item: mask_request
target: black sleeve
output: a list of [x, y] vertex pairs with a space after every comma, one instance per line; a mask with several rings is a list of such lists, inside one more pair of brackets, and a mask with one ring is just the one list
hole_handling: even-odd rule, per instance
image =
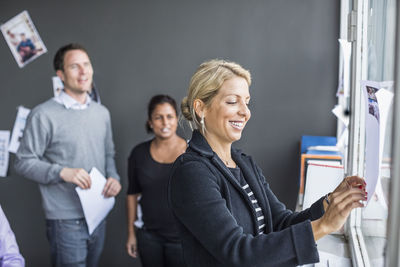
[[137, 154], [135, 149], [133, 149], [128, 159], [128, 187], [127, 194], [129, 195], [141, 193], [142, 190], [141, 189], [140, 184], [138, 180], [137, 174], [136, 159], [135, 154]]
[[224, 266], [290, 266], [315, 262], [319, 260], [310, 222], [306, 221], [293, 225], [280, 231], [254, 236], [243, 233], [243, 229], [239, 226], [226, 205], [226, 201], [221, 195], [219, 185], [215, 177], [202, 162], [190, 161], [182, 164], [178, 164], [171, 178], [169, 188], [171, 206], [177, 218], [184, 226], [202, 245], [212, 255]]
[[308, 220], [312, 221], [317, 219], [321, 217], [324, 213], [323, 202], [323, 197], [314, 203], [310, 208], [300, 212], [292, 212], [291, 210], [287, 209], [285, 205], [281, 202], [277, 198], [270, 188], [260, 168], [257, 166], [258, 175], [261, 177], [264, 187], [270, 205], [273, 221], [273, 225], [274, 231], [279, 231], [291, 226]]

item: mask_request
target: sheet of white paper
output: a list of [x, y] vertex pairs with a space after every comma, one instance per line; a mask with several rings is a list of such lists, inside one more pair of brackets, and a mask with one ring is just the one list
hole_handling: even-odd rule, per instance
[[393, 98], [393, 93], [383, 88], [391, 86], [392, 82], [384, 82], [362, 81], [362, 85], [365, 105], [365, 125], [366, 129], [365, 164], [365, 177], [367, 185], [366, 190], [368, 193], [368, 197], [367, 201], [368, 203], [373, 196], [377, 188], [378, 189], [376, 193], [379, 193], [378, 199], [383, 207], [387, 207], [381, 188], [380, 171], [383, 154], [383, 150], [386, 125]]
[[11, 138], [9, 145], [9, 152], [14, 153], [18, 150], [20, 143], [19, 141], [23, 134], [24, 128], [25, 128], [26, 120], [30, 112], [30, 109], [28, 109], [22, 106], [19, 106], [18, 109], [16, 120], [14, 124], [14, 125]]
[[312, 163], [309, 162], [307, 169], [307, 174], [304, 195], [303, 210], [308, 208], [316, 201], [328, 193], [333, 191], [339, 184], [343, 179], [344, 175], [344, 171], [342, 166], [334, 166], [337, 164], [335, 163], [330, 164], [329, 161], [324, 161], [324, 164]]
[[312, 150], [325, 151], [337, 152], [339, 151], [337, 147], [335, 146], [320, 146], [316, 145], [318, 146], [311, 146], [307, 148], [308, 151]]
[[385, 210], [387, 210], [388, 206], [385, 198], [381, 183], [382, 171], [382, 163], [383, 157], [384, 145], [386, 134], [387, 123], [390, 112], [391, 106], [392, 108], [393, 93], [386, 89], [383, 88], [387, 87], [391, 87], [394, 82], [381, 82], [380, 85], [381, 89], [376, 93], [379, 109], [380, 115], [380, 127], [379, 132], [380, 130], [379, 151], [379, 172], [378, 181], [375, 193], [377, 194], [378, 200]]
[[308, 160], [307, 163], [308, 165], [312, 164], [313, 165], [321, 165], [327, 167], [342, 167], [342, 165], [340, 161], [336, 161], [322, 160]]
[[[375, 194], [368, 203], [367, 207], [363, 208], [363, 211], [362, 216], [363, 220], [386, 220], [388, 217], [388, 207], [383, 205], [382, 203], [386, 203], [379, 200], [378, 193], [378, 191], [382, 189], [381, 188], [378, 182], [376, 189]], [[379, 226], [375, 226], [374, 229], [374, 234], [376, 237]], [[364, 227], [363, 231], [367, 231]], [[363, 233], [366, 234], [366, 232]]]
[[80, 199], [83, 210], [88, 227], [89, 233], [90, 235], [107, 215], [114, 205], [115, 201], [115, 197], [105, 198], [102, 194], [102, 192], [106, 183], [106, 179], [96, 168], [92, 168], [90, 172], [91, 184], [91, 189], [82, 189], [76, 186], [76, 190]]
[[10, 131], [0, 131], [0, 176], [2, 177], [6, 177], [8, 168], [9, 158], [8, 146], [10, 135]]
[[366, 189], [368, 193], [367, 203], [373, 196], [378, 182], [379, 174], [379, 123], [373, 115], [367, 114], [366, 117], [366, 131], [365, 164], [365, 179], [367, 184]]
[[392, 104], [393, 97], [393, 93], [388, 90], [387, 90], [382, 87], [376, 94], [377, 99], [379, 108], [380, 118], [380, 146], [379, 153], [380, 159], [383, 159], [384, 141], [386, 131], [386, 127], [388, 118]]
[[346, 116], [343, 107], [340, 105], [336, 105], [332, 111], [337, 118], [347, 127], [348, 127], [349, 123], [349, 116]]

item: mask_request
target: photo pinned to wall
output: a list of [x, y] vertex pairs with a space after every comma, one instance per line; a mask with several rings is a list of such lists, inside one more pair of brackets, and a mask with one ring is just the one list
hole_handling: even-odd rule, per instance
[[18, 109], [16, 120], [15, 120], [13, 129], [9, 145], [8, 151], [12, 153], [16, 153], [19, 147], [20, 143], [20, 139], [22, 138], [26, 123], [27, 118], [30, 112], [30, 109], [28, 109], [22, 106], [19, 106]]
[[64, 87], [64, 85], [61, 79], [57, 76], [53, 76], [52, 78], [53, 90], [54, 97], [58, 97], [61, 93]]
[[6, 177], [7, 175], [8, 168], [9, 164], [9, 153], [8, 148], [10, 133], [10, 131], [0, 131], [0, 177]]
[[31, 62], [37, 58], [41, 55], [47, 52], [47, 50], [36, 29], [27, 11], [25, 10], [5, 23], [6, 24], [1, 25], [0, 29], [15, 59], [19, 67], [22, 68], [26, 65]]

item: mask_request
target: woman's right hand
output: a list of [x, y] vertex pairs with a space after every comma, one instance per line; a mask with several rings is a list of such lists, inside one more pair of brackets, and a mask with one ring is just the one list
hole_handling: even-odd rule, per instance
[[127, 252], [131, 257], [136, 258], [137, 258], [138, 254], [137, 249], [137, 240], [135, 235], [133, 234], [129, 234], [128, 237], [126, 244], [126, 248]]
[[326, 209], [325, 214], [319, 219], [312, 222], [312, 227], [315, 240], [317, 240], [324, 236], [340, 229], [344, 224], [351, 211], [355, 208], [364, 206], [362, 202], [366, 200], [367, 194], [365, 190], [365, 180], [357, 176], [351, 176], [345, 178], [339, 185], [334, 192], [329, 195], [329, 204]]

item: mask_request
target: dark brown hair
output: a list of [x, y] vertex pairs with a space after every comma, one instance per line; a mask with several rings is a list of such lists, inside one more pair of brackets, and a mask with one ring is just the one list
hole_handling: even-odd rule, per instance
[[148, 119], [145, 126], [148, 133], [152, 133], [153, 131], [150, 126], [149, 123], [150, 120], [151, 122], [151, 116], [157, 105], [167, 103], [171, 105], [174, 109], [177, 117], [178, 115], [176, 101], [171, 97], [167, 95], [163, 95], [159, 94], [161, 95], [156, 95], [152, 97], [148, 105]]
[[71, 43], [59, 48], [59, 49], [56, 53], [53, 60], [53, 66], [55, 70], [55, 71], [62, 70], [63, 72], [64, 68], [64, 58], [66, 53], [71, 50], [80, 50], [84, 52], [88, 55], [87, 51], [82, 45], [75, 43]]

